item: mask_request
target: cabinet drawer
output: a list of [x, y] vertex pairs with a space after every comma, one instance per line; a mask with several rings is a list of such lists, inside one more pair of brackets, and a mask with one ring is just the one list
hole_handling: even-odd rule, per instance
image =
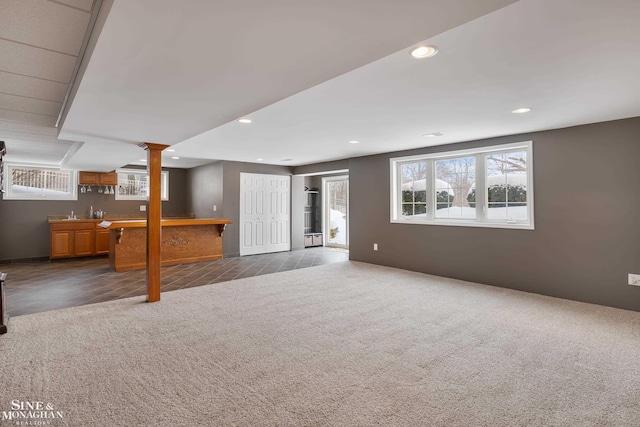
[[57, 223], [51, 224], [51, 231], [76, 230], [94, 230], [95, 225], [95, 221], [79, 222], [75, 220], [71, 220], [63, 223]]

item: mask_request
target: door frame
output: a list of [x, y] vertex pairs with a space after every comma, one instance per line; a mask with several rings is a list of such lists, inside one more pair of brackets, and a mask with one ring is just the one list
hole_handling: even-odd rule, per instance
[[[333, 247], [347, 249], [349, 248], [349, 229], [350, 213], [349, 194], [350, 190], [349, 179], [349, 175], [341, 175], [337, 176], [322, 177], [322, 219], [323, 241], [325, 247]], [[341, 181], [346, 179], [347, 183], [346, 204], [347, 215], [346, 213], [346, 245], [342, 245], [333, 243], [329, 243], [329, 236], [330, 212], [328, 212], [328, 207], [327, 198], [329, 193], [327, 189], [327, 183], [333, 181]]]

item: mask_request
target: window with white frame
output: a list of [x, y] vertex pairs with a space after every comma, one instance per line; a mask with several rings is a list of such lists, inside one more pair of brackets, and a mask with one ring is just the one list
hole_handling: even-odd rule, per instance
[[[117, 170], [118, 180], [118, 184], [115, 196], [115, 200], [147, 200], [148, 196], [148, 175], [146, 170], [142, 169], [124, 169]], [[161, 171], [161, 197], [163, 201], [169, 200], [169, 171]]]
[[506, 144], [475, 149], [454, 151], [391, 159], [391, 222], [486, 227], [534, 229], [533, 190], [532, 141]]
[[4, 176], [5, 188], [4, 199], [9, 200], [77, 200], [77, 172], [68, 170], [16, 164], [6, 164], [4, 168]]

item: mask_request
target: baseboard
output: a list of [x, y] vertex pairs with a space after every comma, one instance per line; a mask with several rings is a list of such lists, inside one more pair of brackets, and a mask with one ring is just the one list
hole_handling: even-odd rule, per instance
[[39, 262], [43, 262], [48, 261], [51, 259], [47, 256], [43, 257], [36, 257], [24, 258], [14, 259], [0, 260], [0, 264], [11, 264], [22, 263]]
[[223, 259], [226, 258], [231, 258], [240, 257], [240, 253], [226, 253], [224, 254], [223, 255]]

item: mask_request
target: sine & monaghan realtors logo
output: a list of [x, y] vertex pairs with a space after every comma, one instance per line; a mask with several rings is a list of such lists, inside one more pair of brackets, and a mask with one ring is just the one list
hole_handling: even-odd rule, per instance
[[64, 412], [57, 409], [52, 403], [39, 401], [30, 401], [12, 400], [9, 406], [9, 410], [0, 410], [0, 421], [4, 422], [9, 421], [9, 425], [20, 426], [51, 426], [55, 425], [55, 420], [59, 420], [64, 418]]

